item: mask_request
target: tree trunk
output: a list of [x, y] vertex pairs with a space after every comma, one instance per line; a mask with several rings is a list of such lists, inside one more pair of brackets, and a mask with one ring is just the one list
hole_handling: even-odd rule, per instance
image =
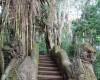
[[28, 26], [27, 24], [26, 31], [26, 36], [27, 34], [26, 41], [26, 48], [27, 52], [26, 50], [27, 53], [26, 53], [28, 57], [28, 43], [29, 45], [28, 40]]
[[23, 57], [27, 56], [26, 55], [26, 46], [25, 39], [26, 35], [25, 37], [25, 29], [26, 31], [25, 27], [27, 26], [23, 26], [22, 29], [22, 39], [23, 51], [24, 56]]
[[[4, 58], [2, 50], [2, 45], [0, 45], [0, 79], [1, 77], [4, 72]], [[0, 44], [2, 44], [2, 39], [0, 35]]]
[[31, 51], [31, 27], [29, 27], [28, 32], [28, 40], [29, 38], [28, 45], [28, 55], [30, 55]]
[[89, 42], [92, 47], [93, 45], [93, 36], [94, 38], [93, 33], [93, 29], [91, 29], [91, 36]]
[[73, 45], [72, 49], [73, 47], [72, 52], [73, 57], [75, 54], [76, 46], [76, 42], [77, 32], [74, 32], [72, 42], [72, 47]]
[[83, 32], [83, 43], [85, 43], [85, 38], [84, 40], [85, 32]]
[[57, 38], [56, 29], [55, 27], [53, 31], [54, 37], [54, 45], [57, 45]]
[[85, 11], [86, 7], [90, 4], [91, 0], [87, 0], [87, 3], [86, 1], [85, 6], [81, 16], [81, 18], [82, 20], [85, 16]]
[[46, 44], [47, 52], [49, 55], [49, 51], [51, 48], [51, 44], [50, 39], [49, 30], [48, 26], [46, 26], [45, 39]]
[[[35, 40], [36, 33], [35, 28], [36, 26], [34, 24], [33, 31], [33, 35], [32, 40], [33, 38], [32, 42], [33, 40], [32, 44], [33, 43], [32, 45], [34, 44]], [[34, 46], [32, 46], [32, 47], [33, 47]]]

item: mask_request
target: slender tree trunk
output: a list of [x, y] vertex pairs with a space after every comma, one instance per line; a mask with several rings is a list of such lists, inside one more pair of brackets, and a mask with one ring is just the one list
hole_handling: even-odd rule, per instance
[[33, 41], [32, 39], [34, 45], [34, 42], [36, 34], [35, 28], [36, 26], [34, 24], [33, 31], [33, 39], [32, 37]]
[[91, 29], [91, 36], [89, 42], [92, 47], [93, 45], [93, 36], [94, 38], [93, 33], [93, 29]]
[[57, 38], [56, 33], [56, 29], [55, 27], [53, 31], [54, 35], [54, 45], [57, 45]]
[[26, 38], [25, 31], [26, 30], [25, 27], [27, 26], [23, 26], [22, 29], [22, 39], [23, 49], [23, 53], [25, 57], [26, 55], [26, 48], [25, 45], [26, 47], [25, 40], [25, 36]]
[[[1, 77], [4, 72], [4, 58], [2, 50], [2, 45], [0, 45], [0, 79]], [[2, 37], [0, 35], [0, 44], [2, 44]]]
[[72, 49], [73, 47], [72, 53], [73, 57], [75, 54], [76, 46], [76, 42], [77, 32], [74, 32], [72, 42], [72, 47], [73, 45]]
[[60, 26], [61, 20], [61, 13], [62, 3], [60, 3], [59, 15], [58, 18], [59, 24]]
[[[4, 18], [2, 17], [1, 24], [0, 25], [1, 29], [0, 33], [1, 31], [0, 40], [0, 80], [2, 75], [3, 75], [4, 71], [4, 66], [5, 68], [4, 63], [4, 56], [2, 51], [3, 43], [4, 30], [5, 21], [3, 24], [3, 22]], [[0, 1], [2, 2], [1, 6], [2, 4], [2, 7], [4, 7], [4, 3], [3, 5], [4, 1]], [[2, 13], [2, 15], [3, 17], [4, 13]]]
[[[1, 29], [0, 42], [1, 46], [0, 44], [0, 79], [1, 77], [4, 72], [4, 58], [2, 50], [3, 45], [3, 41], [4, 31], [3, 27], [4, 29], [4, 24], [2, 24], [1, 26], [0, 24]], [[3, 22], [3, 21], [2, 20], [2, 22]]]
[[[41, 33], [39, 32], [38, 31], [39, 35], [39, 41], [41, 41]], [[36, 37], [37, 37], [37, 36], [36, 35]]]
[[30, 45], [32, 50], [32, 40], [33, 42], [32, 38], [33, 40], [32, 36], [33, 30], [32, 27], [30, 32], [31, 32], [30, 38], [31, 40], [30, 44], [31, 43], [31, 45]]
[[26, 31], [26, 36], [27, 34], [26, 41], [26, 48], [27, 52], [26, 50], [28, 56], [28, 26], [27, 24]]
[[28, 43], [28, 55], [30, 55], [31, 49], [31, 33], [29, 25], [28, 28], [29, 26], [28, 33], [28, 40], [29, 38]]
[[50, 48], [51, 50], [51, 45], [49, 32], [49, 28], [47, 27], [46, 26], [45, 38], [46, 45], [47, 51], [48, 55], [49, 53]]
[[[66, 10], [63, 10], [63, 16], [61, 16], [61, 14], [62, 2], [60, 5], [59, 17], [58, 20], [59, 18], [59, 23], [58, 34], [59, 34], [57, 39], [57, 43], [60, 47], [61, 45], [61, 41], [62, 43], [61, 36], [62, 30], [64, 26], [65, 22], [65, 20], [67, 13], [66, 15]], [[65, 2], [63, 7], [65, 8], [63, 9], [67, 9], [67, 2], [69, 1], [65, 0], [67, 1]], [[62, 19], [61, 20], [61, 18], [62, 18]]]
[[81, 16], [81, 18], [82, 20], [85, 16], [85, 11], [86, 7], [90, 4], [91, 0], [87, 0], [87, 3], [86, 1], [85, 6]]
[[83, 31], [83, 43], [85, 43], [85, 38], [84, 40], [85, 33]]

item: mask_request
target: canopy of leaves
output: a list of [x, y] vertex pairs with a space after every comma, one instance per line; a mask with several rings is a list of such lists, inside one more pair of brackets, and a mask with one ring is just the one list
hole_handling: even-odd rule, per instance
[[[89, 5], [87, 8], [86, 6], [85, 15], [84, 19], [81, 20], [77, 19], [77, 20], [72, 22], [73, 24], [73, 30], [77, 32], [79, 32], [80, 36], [83, 37], [89, 37], [90, 34], [91, 36], [91, 29], [95, 30], [93, 32], [94, 37], [96, 41], [98, 40], [97, 36], [100, 36], [99, 32], [100, 34], [100, 5], [99, 7], [100, 2], [99, 1], [97, 5]], [[84, 31], [86, 35], [84, 36], [82, 36], [83, 34]]]

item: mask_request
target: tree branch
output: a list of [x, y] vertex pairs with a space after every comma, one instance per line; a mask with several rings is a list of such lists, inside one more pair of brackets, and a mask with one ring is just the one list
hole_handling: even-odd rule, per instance
[[85, 2], [85, 7], [81, 16], [81, 19], [83, 19], [85, 15], [85, 11], [87, 6], [90, 4], [91, 0], [87, 0], [86, 4]]

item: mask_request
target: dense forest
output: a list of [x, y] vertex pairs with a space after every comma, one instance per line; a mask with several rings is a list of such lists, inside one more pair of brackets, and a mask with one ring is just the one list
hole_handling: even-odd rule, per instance
[[[0, 0], [0, 53], [0, 80], [100, 80], [100, 0]], [[40, 72], [37, 70], [39, 70], [39, 66], [44, 65], [41, 61], [45, 58], [44, 63], [47, 59], [47, 62], [52, 62], [48, 61], [48, 56], [50, 57], [51, 56], [58, 69], [60, 72], [60, 76], [55, 77], [52, 72], [52, 77], [53, 75], [54, 79], [50, 77], [50, 79], [44, 78], [43, 76], [39, 76]], [[46, 75], [50, 74], [47, 70]], [[39, 63], [39, 59], [40, 61], [42, 63]], [[43, 72], [40, 73], [43, 74]], [[46, 69], [41, 69], [44, 70]]]

